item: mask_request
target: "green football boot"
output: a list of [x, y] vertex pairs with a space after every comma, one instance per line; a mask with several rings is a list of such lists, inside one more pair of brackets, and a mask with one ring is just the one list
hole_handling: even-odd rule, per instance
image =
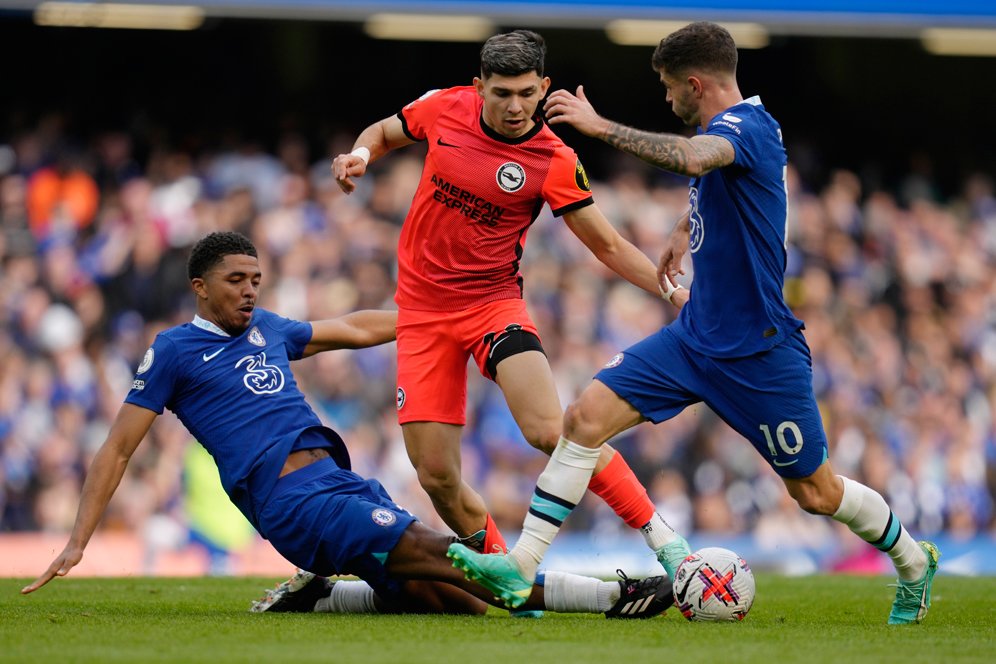
[[477, 582], [489, 591], [510, 609], [516, 609], [526, 602], [532, 591], [533, 583], [525, 579], [508, 555], [477, 553], [460, 543], [454, 543], [449, 546], [447, 555], [453, 562], [453, 566], [463, 571], [467, 579]]
[[672, 583], [675, 578], [675, 573], [678, 567], [691, 552], [690, 548], [686, 540], [680, 536], [676, 536], [679, 538], [655, 551], [656, 557], [667, 573]]
[[936, 545], [927, 541], [920, 541], [919, 545], [927, 557], [927, 567], [922, 578], [916, 581], [907, 581], [899, 580], [895, 599], [889, 616], [888, 625], [918, 623], [924, 618], [930, 606], [932, 583], [937, 570], [940, 553]]

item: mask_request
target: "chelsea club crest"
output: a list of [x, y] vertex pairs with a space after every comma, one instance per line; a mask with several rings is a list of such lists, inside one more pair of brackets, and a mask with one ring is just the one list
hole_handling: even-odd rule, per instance
[[248, 341], [253, 344], [260, 347], [265, 347], [266, 343], [265, 339], [259, 330], [255, 325], [250, 332], [248, 337]]
[[378, 508], [371, 513], [371, 517], [374, 523], [380, 526], [391, 526], [396, 520], [396, 515], [392, 512], [383, 508]]
[[619, 353], [614, 356], [606, 363], [605, 362], [604, 368], [613, 368], [619, 366], [623, 361], [624, 357], [624, 353]]

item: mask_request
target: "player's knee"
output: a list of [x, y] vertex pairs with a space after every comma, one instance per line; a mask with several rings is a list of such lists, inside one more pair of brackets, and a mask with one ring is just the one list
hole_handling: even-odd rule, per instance
[[810, 485], [803, 485], [790, 492], [801, 509], [811, 514], [820, 515], [832, 515], [837, 507], [830, 498], [820, 491], [818, 487]]
[[538, 423], [534, 425], [525, 424], [522, 428], [523, 435], [529, 444], [535, 448], [549, 455], [552, 453], [559, 441], [561, 430], [559, 421], [551, 422]]
[[446, 465], [428, 463], [421, 465], [417, 468], [417, 474], [420, 485], [432, 497], [438, 499], [448, 496], [457, 494], [461, 485], [461, 476], [459, 470]]
[[811, 514], [832, 516], [840, 505], [842, 489], [839, 479], [833, 473], [828, 463], [824, 463], [817, 470], [807, 477], [795, 479], [785, 478], [785, 484], [791, 496], [803, 510]]
[[587, 438], [589, 434], [595, 427], [594, 421], [590, 414], [590, 410], [584, 406], [583, 401], [575, 401], [569, 405], [565, 410], [563, 421], [563, 436], [569, 440], [576, 441]]

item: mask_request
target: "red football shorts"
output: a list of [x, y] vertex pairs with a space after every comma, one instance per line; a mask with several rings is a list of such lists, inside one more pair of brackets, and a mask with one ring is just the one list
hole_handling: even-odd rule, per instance
[[519, 326], [524, 331], [539, 336], [522, 299], [508, 299], [491, 302], [455, 313], [399, 310], [397, 328], [398, 377], [397, 388], [398, 423], [425, 421], [462, 425], [466, 424], [467, 372], [468, 359], [473, 356], [482, 375], [493, 380], [487, 368], [490, 341], [507, 330], [508, 326]]

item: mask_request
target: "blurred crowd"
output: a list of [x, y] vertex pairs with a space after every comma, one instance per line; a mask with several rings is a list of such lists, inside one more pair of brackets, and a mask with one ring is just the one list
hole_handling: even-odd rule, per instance
[[[396, 239], [420, 174], [422, 153], [415, 145], [376, 163], [355, 194], [344, 196], [329, 176], [330, 155], [351, 149], [352, 136], [335, 137], [318, 153], [302, 135], [286, 134], [270, 147], [243, 140], [212, 148], [148, 144], [139, 149], [128, 133], [111, 131], [80, 141], [50, 116], [29, 131], [0, 139], [0, 531], [69, 531], [86, 469], [130, 386], [134, 370], [157, 331], [192, 319], [194, 308], [185, 272], [186, 255], [196, 239], [213, 230], [239, 230], [256, 241], [263, 270], [262, 306], [294, 319], [322, 319], [360, 308], [393, 308]], [[813, 350], [815, 384], [836, 470], [880, 491], [914, 535], [996, 533], [996, 200], [990, 173], [968, 177], [959, 192], [942, 198], [929, 178], [911, 173], [894, 191], [869, 190], [856, 174], [839, 170], [818, 184], [803, 184], [790, 166], [789, 256], [785, 291]], [[698, 405], [661, 426], [640, 425], [612, 443], [624, 453], [667, 520], [682, 532], [752, 535], [764, 546], [856, 547], [832, 522], [798, 511], [777, 478], [750, 446], [706, 408]], [[525, 291], [566, 405], [587, 385], [595, 371], [617, 352], [674, 319], [674, 309], [610, 274], [546, 208], [530, 231], [523, 263]], [[395, 415], [395, 347], [328, 353], [295, 363], [295, 376], [319, 415], [345, 437], [357, 472], [380, 479], [399, 503], [442, 529], [409, 464]], [[497, 388], [472, 371], [463, 456], [466, 479], [484, 495], [500, 526], [514, 532], [521, 523], [533, 484], [547, 459], [524, 443]], [[163, 524], [188, 525], [186, 452], [193, 443], [182, 425], [167, 412], [136, 453], [102, 527], [143, 532], [154, 542]], [[665, 236], [687, 205], [687, 183], [621, 157], [593, 187], [595, 199], [612, 223], [655, 261]], [[602, 503], [588, 495], [566, 527], [610, 537], [626, 528]], [[695, 281], [689, 264], [685, 284]]]

